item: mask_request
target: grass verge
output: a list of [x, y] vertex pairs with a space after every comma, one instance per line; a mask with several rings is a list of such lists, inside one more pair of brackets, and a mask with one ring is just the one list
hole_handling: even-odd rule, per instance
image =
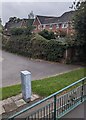
[[[70, 84], [71, 84], [76, 81], [84, 77], [85, 75], [86, 68], [82, 68], [77, 70], [76, 70], [63, 74], [52, 77], [47, 78], [39, 80], [33, 81], [32, 82], [32, 92], [44, 97], [49, 95], [55, 92], [56, 92], [61, 89], [69, 85]], [[16, 85], [6, 87], [0, 88], [0, 94], [2, 90], [2, 97], [0, 97], [0, 99], [5, 99], [7, 98], [18, 94], [21, 93], [21, 85], [20, 84]]]

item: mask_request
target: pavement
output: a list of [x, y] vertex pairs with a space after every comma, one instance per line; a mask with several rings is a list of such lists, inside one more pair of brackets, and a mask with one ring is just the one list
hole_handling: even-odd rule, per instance
[[7, 114], [18, 109], [19, 108], [25, 105], [31, 104], [30, 103], [35, 101], [40, 98], [38, 95], [34, 94], [32, 94], [30, 101], [29, 103], [28, 101], [28, 103], [23, 100], [22, 95], [23, 94], [18, 94], [20, 95], [13, 96], [9, 98], [5, 99], [1, 101], [0, 102], [0, 108], [3, 108], [1, 109], [0, 110], [0, 115], [5, 114]]
[[[2, 75], [0, 75], [0, 79], [2, 80], [2, 87], [8, 86], [16, 84], [19, 84], [21, 81], [20, 75], [20, 71], [27, 70], [31, 72], [32, 76], [32, 80], [37, 80], [47, 77], [56, 75], [61, 73], [68, 72], [72, 70], [74, 70], [83, 66], [78, 65], [73, 65], [63, 64], [56, 62], [52, 62], [40, 60], [28, 59], [30, 58], [20, 56], [15, 54], [10, 53], [3, 51], [2, 52], [2, 56], [0, 56], [0, 66], [2, 66]], [[1, 49], [0, 51], [1, 53]], [[1, 87], [1, 83], [0, 85]]]
[[81, 104], [71, 111], [62, 117], [62, 120], [68, 119], [66, 120], [70, 119], [73, 120], [71, 119], [76, 120], [86, 120], [86, 100], [85, 102]]

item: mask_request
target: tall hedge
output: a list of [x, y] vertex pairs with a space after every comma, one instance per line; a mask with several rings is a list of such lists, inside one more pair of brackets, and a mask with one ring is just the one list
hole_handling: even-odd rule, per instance
[[61, 45], [58, 41], [52, 40], [47, 40], [41, 36], [37, 34], [38, 35], [30, 36], [30, 37], [22, 35], [20, 36], [11, 36], [9, 40], [8, 40], [5, 38], [3, 38], [2, 43], [2, 48], [6, 50], [14, 53], [21, 54], [21, 55], [33, 58], [42, 59], [52, 61], [59, 61], [62, 57], [63, 59], [63, 55], [65, 50], [66, 49], [64, 45]]

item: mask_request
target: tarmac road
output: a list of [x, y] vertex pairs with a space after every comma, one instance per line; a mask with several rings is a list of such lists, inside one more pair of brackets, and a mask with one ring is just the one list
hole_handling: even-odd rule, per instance
[[[20, 73], [20, 71], [25, 70], [27, 70], [31, 72], [32, 76], [32, 80], [36, 80], [46, 77], [54, 75], [68, 71], [78, 68], [82, 67], [81, 66], [75, 65], [68, 65], [57, 63], [50, 62], [37, 60], [31, 60], [28, 58], [20, 56], [10, 53], [3, 51], [2, 52], [2, 56], [0, 56], [0, 66], [2, 63], [2, 77], [0, 74], [0, 79], [2, 79], [2, 86], [7, 86], [17, 84], [21, 82]], [[1, 49], [0, 51], [1, 53]]]

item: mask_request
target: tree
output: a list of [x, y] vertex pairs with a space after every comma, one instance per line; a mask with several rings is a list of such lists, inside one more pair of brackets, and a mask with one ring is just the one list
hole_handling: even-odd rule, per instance
[[0, 26], [2, 22], [1, 18], [0, 17]]
[[74, 26], [76, 33], [76, 37], [75, 35], [76, 39], [77, 44], [82, 45], [86, 44], [86, 1], [80, 2], [81, 1], [77, 2], [75, 10], [74, 24]]
[[14, 17], [10, 17], [9, 20], [9, 22], [13, 22], [13, 23], [21, 21], [20, 20], [20, 18]]
[[4, 32], [3, 31], [2, 21], [0, 17], [0, 33]]
[[28, 19], [34, 19], [34, 15], [33, 11], [31, 11], [28, 16]]
[[77, 1], [79, 2], [75, 2], [74, 1], [73, 6], [75, 10], [74, 21], [75, 35], [75, 45], [77, 45], [77, 49], [76, 47], [78, 60], [78, 61], [82, 62], [80, 61], [86, 62], [86, 0], [80, 1], [82, 0]]

